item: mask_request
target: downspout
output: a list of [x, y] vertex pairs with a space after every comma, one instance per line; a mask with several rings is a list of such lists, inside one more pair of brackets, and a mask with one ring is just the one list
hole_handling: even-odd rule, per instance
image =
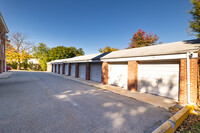
[[193, 53], [194, 52], [187, 52], [186, 57], [187, 55], [187, 92], [188, 96], [187, 94], [187, 100], [188, 104], [192, 104], [190, 101], [190, 58], [192, 57]]

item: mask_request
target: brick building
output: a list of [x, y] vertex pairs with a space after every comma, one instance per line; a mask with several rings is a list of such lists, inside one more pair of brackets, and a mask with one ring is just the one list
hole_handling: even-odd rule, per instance
[[197, 98], [198, 64], [198, 53], [200, 46], [200, 39], [191, 40], [151, 46], [129, 49], [121, 50], [108, 53], [80, 56], [77, 57], [53, 61], [49, 63], [51, 67], [49, 71], [70, 76], [87, 80], [91, 80], [105, 84], [109, 84], [121, 87], [123, 89], [134, 91], [138, 91], [152, 94], [169, 98], [174, 99], [180, 103], [184, 104], [189, 103], [195, 104], [197, 102]]
[[5, 68], [6, 70], [6, 66], [5, 53], [5, 48], [6, 38], [6, 34], [9, 32], [5, 22], [1, 13], [0, 11], [0, 75], [1, 73], [6, 71]]

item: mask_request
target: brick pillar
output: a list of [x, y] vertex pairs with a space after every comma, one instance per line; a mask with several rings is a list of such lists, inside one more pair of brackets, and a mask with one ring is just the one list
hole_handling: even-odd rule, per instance
[[197, 92], [198, 78], [198, 59], [190, 59], [190, 84], [191, 82], [190, 87], [190, 100], [191, 102], [196, 104], [197, 102]]
[[179, 98], [179, 102], [182, 104], [186, 104], [187, 102], [187, 60], [185, 59], [180, 59], [180, 89]]
[[53, 64], [51, 65], [52, 69], [51, 67], [51, 72], [53, 72]]
[[56, 69], [57, 65], [55, 63], [55, 74], [57, 72]]
[[108, 65], [110, 65], [106, 62], [103, 62], [102, 65], [102, 83], [104, 84], [108, 84], [108, 73], [109, 69], [108, 71]]
[[68, 63], [68, 76], [72, 75], [71, 74], [71, 63]]
[[[198, 59], [190, 59], [190, 102], [195, 103], [197, 102], [197, 89], [198, 73]], [[187, 60], [185, 59], [181, 59], [180, 62], [180, 87], [179, 102], [182, 104], [186, 104], [187, 102], [187, 94], [188, 96], [187, 89]]]
[[137, 83], [138, 69], [138, 65], [137, 61], [128, 61], [128, 90], [132, 90], [137, 91]]
[[86, 75], [85, 79], [87, 80], [90, 80], [90, 63], [88, 61], [86, 64], [86, 74], [85, 77]]
[[3, 72], [5, 72], [5, 60], [3, 60]]
[[76, 63], [75, 66], [75, 77], [78, 78], [79, 76], [79, 63]]
[[58, 74], [60, 74], [60, 64], [58, 64]]
[[63, 62], [62, 69], [62, 74], [65, 74], [65, 64]]
[[[0, 59], [0, 75], [2, 72], [2, 61]], [[1, 58], [1, 57], [0, 56], [0, 58]]]

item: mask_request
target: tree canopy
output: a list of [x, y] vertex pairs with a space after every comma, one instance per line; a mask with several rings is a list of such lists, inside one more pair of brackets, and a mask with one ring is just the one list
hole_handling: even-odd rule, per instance
[[194, 34], [195, 32], [196, 37], [199, 38], [200, 38], [200, 0], [191, 0], [191, 2], [193, 5], [193, 7], [191, 11], [188, 12], [192, 15], [192, 19], [193, 20], [189, 21], [189, 27]]
[[30, 50], [32, 47], [32, 43], [28, 42], [25, 35], [23, 33], [17, 32], [18, 33], [13, 33], [10, 37], [10, 41], [7, 40], [6, 45], [6, 60], [7, 60], [11, 62], [15, 62], [13, 61], [17, 62], [17, 69], [21, 69], [21, 63], [26, 60], [30, 58], [31, 58], [30, 51]]
[[[157, 35], [150, 32], [148, 34], [144, 31], [140, 29], [135, 33], [134, 32], [133, 38], [132, 36], [131, 42], [127, 48], [134, 48], [146, 46], [149, 46], [158, 44], [157, 41], [159, 38]], [[161, 43], [160, 41], [159, 43]]]
[[76, 49], [78, 48], [72, 47], [66, 47], [62, 46], [58, 46], [53, 48], [49, 51], [49, 59], [50, 61], [60, 59], [71, 58], [77, 56], [84, 55], [84, 50], [83, 52], [82, 48]]
[[39, 45], [34, 47], [33, 50], [33, 56], [38, 59], [39, 59], [39, 64], [41, 65], [42, 69], [42, 70], [46, 70], [47, 68], [47, 62], [59, 59], [71, 58], [77, 56], [84, 55], [84, 50], [83, 52], [82, 48], [76, 49], [78, 48], [73, 47], [69, 47], [59, 46], [51, 48], [49, 48], [46, 44], [42, 43], [39, 43]]
[[46, 44], [42, 43], [39, 43], [39, 45], [34, 47], [33, 50], [33, 56], [38, 59], [39, 59], [39, 63], [41, 66], [42, 70], [46, 70], [47, 68], [47, 62], [49, 61], [48, 57], [49, 59], [49, 52], [50, 48], [48, 48]]
[[114, 51], [118, 51], [120, 49], [109, 47], [111, 46], [106, 46], [106, 47], [102, 49], [101, 47], [98, 51], [101, 53], [111, 52]]

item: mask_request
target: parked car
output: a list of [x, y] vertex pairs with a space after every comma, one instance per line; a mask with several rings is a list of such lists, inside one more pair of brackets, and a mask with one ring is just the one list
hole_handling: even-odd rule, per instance
[[12, 69], [11, 68], [10, 66], [6, 66], [6, 69], [7, 71]]

